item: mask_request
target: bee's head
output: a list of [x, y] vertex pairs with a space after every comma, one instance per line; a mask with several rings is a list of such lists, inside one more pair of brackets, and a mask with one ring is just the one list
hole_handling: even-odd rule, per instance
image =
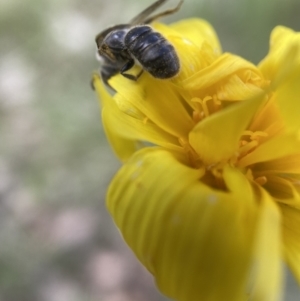
[[124, 28], [124, 25], [123, 28], [118, 29], [112, 28], [109, 29], [103, 32], [96, 37], [96, 41], [99, 55], [108, 59], [115, 62], [116, 61], [123, 61], [127, 60], [129, 56], [126, 48], [124, 44], [124, 40], [127, 32], [128, 32], [128, 28]]

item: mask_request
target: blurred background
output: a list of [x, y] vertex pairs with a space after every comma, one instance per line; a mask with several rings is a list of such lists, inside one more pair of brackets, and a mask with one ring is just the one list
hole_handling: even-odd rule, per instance
[[[0, 0], [0, 224], [0, 301], [133, 301], [168, 300], [157, 292], [151, 277], [137, 261], [122, 240], [105, 208], [105, 193], [110, 180], [120, 165], [107, 144], [101, 124], [97, 100], [90, 86], [91, 73], [99, 68], [95, 55], [94, 36], [109, 25], [127, 22], [154, 0], [43, 0]], [[194, 16], [205, 18], [215, 27], [225, 51], [235, 52], [257, 64], [267, 53], [270, 33], [273, 27], [280, 24], [300, 30], [299, 12], [300, 0], [186, 0], [180, 12], [165, 19], [166, 22]], [[288, 276], [286, 301], [299, 301], [300, 291], [292, 278]], [[169, 6], [178, 2], [170, 0]]]

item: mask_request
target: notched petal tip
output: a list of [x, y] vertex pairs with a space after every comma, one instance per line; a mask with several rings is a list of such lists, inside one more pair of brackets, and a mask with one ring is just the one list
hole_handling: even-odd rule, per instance
[[271, 81], [273, 89], [276, 89], [289, 73], [293, 72], [294, 68], [300, 65], [300, 33], [294, 31], [286, 27], [281, 26], [277, 26], [271, 33], [270, 42], [270, 49], [268, 55], [260, 62], [258, 66], [262, 73], [264, 74], [265, 78]]

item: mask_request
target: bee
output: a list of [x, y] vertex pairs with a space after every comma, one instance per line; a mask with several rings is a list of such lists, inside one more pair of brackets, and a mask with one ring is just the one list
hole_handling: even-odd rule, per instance
[[[184, 0], [180, 0], [176, 7], [164, 11], [151, 16], [152, 13], [169, 0], [158, 0], [135, 17], [127, 24], [120, 24], [106, 29], [98, 34], [95, 39], [97, 46], [97, 52], [102, 62], [100, 74], [104, 83], [109, 86], [108, 81], [110, 78], [118, 73], [131, 80], [136, 80], [142, 75], [143, 71], [150, 73], [154, 78], [163, 79], [171, 78], [177, 75], [180, 69], [180, 62], [174, 46], [162, 35], [153, 29], [149, 24], [160, 17], [175, 13], [179, 10]], [[140, 65], [143, 69], [136, 75], [125, 73], [136, 64]]]

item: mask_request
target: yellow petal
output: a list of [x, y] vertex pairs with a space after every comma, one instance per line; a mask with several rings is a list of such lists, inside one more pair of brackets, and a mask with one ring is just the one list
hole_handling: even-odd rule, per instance
[[122, 109], [122, 103], [117, 104], [114, 98], [109, 95], [101, 80], [98, 76], [94, 76], [94, 85], [103, 109], [102, 110], [102, 118], [103, 126], [109, 141], [112, 147], [119, 158], [124, 161], [136, 150], [138, 149], [138, 140], [143, 141], [148, 141], [165, 147], [169, 149], [175, 150], [180, 152], [183, 149], [179, 145], [178, 139], [167, 133], [151, 122], [147, 122], [147, 119], [141, 115], [140, 111], [133, 112], [131, 111], [126, 114], [119, 108], [120, 105]]
[[209, 23], [203, 19], [191, 18], [192, 19], [187, 19], [177, 22], [170, 24], [170, 27], [178, 32], [184, 36], [191, 41], [200, 48], [201, 48], [204, 42], [206, 42], [211, 45], [215, 54], [221, 54], [222, 50], [219, 40], [215, 31]]
[[[278, 106], [274, 105], [274, 97], [270, 96], [268, 101], [257, 113], [251, 123], [248, 129], [253, 132], [260, 131], [262, 131], [266, 133], [266, 137], [264, 140], [268, 139], [271, 137], [278, 135], [284, 129], [284, 125]], [[262, 140], [264, 139], [260, 139], [260, 141]]]
[[224, 181], [228, 190], [232, 192], [236, 197], [241, 199], [245, 205], [246, 206], [254, 206], [253, 201], [254, 197], [252, 187], [249, 182], [247, 178], [240, 172], [232, 167], [228, 165], [226, 165], [223, 171], [223, 175]]
[[209, 65], [221, 55], [221, 47], [219, 41], [215, 32], [211, 25], [204, 20], [193, 18], [173, 23], [169, 27], [161, 23], [154, 23], [153, 27], [164, 35], [168, 41], [170, 41], [174, 46], [179, 56], [181, 67], [179, 75], [171, 80], [177, 85], [181, 86], [181, 81], [193, 75], [204, 67]]
[[265, 190], [269, 191], [273, 194], [272, 195], [276, 200], [278, 202], [286, 204], [290, 204], [294, 206], [298, 206], [299, 208], [300, 202], [300, 198], [299, 193], [296, 188], [292, 181], [285, 175], [272, 175], [272, 174], [267, 176], [267, 182], [264, 186]]
[[107, 138], [110, 144], [116, 155], [120, 160], [125, 162], [139, 147], [137, 141], [134, 139], [130, 139], [123, 137], [117, 133], [114, 129], [113, 122], [110, 118], [106, 118], [105, 110], [109, 111], [109, 110], [113, 108], [113, 100], [110, 94], [106, 90], [98, 75], [94, 73], [93, 80], [93, 84], [97, 94], [100, 106], [102, 109], [102, 114], [101, 112], [102, 117], [103, 127]]
[[[300, 120], [299, 116], [300, 108], [300, 103], [299, 99], [300, 95], [300, 61], [299, 65], [294, 67], [290, 74], [287, 74], [285, 80], [281, 83], [276, 91], [275, 98], [276, 104], [277, 104], [282, 117], [285, 123], [287, 130], [294, 130], [298, 131], [300, 128]], [[299, 49], [300, 47], [300, 40], [299, 42]]]
[[222, 84], [217, 90], [217, 99], [221, 101], [238, 101], [253, 97], [253, 96], [259, 94], [257, 93], [262, 92], [262, 89], [252, 83], [247, 82], [243, 81], [243, 79], [236, 74], [235, 74], [231, 76], [230, 76], [227, 81]]
[[109, 123], [105, 121], [105, 115], [102, 115], [103, 125], [104, 131], [109, 142], [109, 143], [118, 159], [122, 161], [122, 162], [126, 162], [134, 152], [141, 148], [139, 144], [136, 140], [127, 139], [115, 133], [109, 125]]
[[251, 276], [249, 286], [249, 300], [258, 301], [273, 301], [280, 300], [282, 291], [282, 281], [281, 277], [282, 273], [281, 260], [281, 225], [280, 214], [278, 208], [270, 197], [265, 191], [261, 190], [262, 197], [258, 204], [253, 204], [253, 192], [246, 178], [238, 171], [232, 167], [226, 166], [223, 174], [226, 185], [235, 195], [240, 197], [240, 200], [250, 212], [254, 209], [254, 205], [258, 205], [257, 224], [255, 224], [255, 239], [253, 253], [253, 265], [251, 268]]
[[296, 154], [288, 156], [278, 159], [260, 163], [256, 165], [255, 169], [263, 174], [266, 173], [277, 173], [296, 174], [300, 174], [300, 163], [299, 165], [300, 159], [300, 154]]
[[259, 63], [259, 68], [267, 79], [269, 79], [273, 82], [273, 86], [276, 86], [285, 76], [285, 74], [288, 74], [293, 67], [300, 64], [300, 53], [299, 49], [300, 43], [300, 34], [295, 32], [288, 28], [281, 26], [277, 26], [272, 32], [270, 40], [270, 50], [268, 55]]
[[95, 73], [94, 72], [92, 80], [92, 84], [97, 94], [98, 98], [99, 104], [101, 108], [107, 105], [109, 106], [112, 101], [113, 101], [112, 96], [108, 93], [103, 84], [99, 75]]
[[283, 228], [282, 226], [284, 244], [284, 248], [286, 260], [288, 264], [295, 276], [300, 286], [300, 238], [299, 240], [300, 234], [300, 209], [293, 208], [285, 205], [281, 205]]
[[283, 272], [281, 260], [282, 255], [281, 252], [281, 222], [279, 210], [269, 195], [261, 189], [262, 196], [260, 206], [260, 212], [254, 251], [254, 266], [252, 271], [253, 281], [253, 285], [251, 289], [251, 296], [250, 300], [257, 301], [277, 301], [281, 300], [282, 294], [282, 276]]
[[273, 137], [260, 145], [255, 150], [244, 157], [239, 161], [238, 166], [243, 167], [256, 163], [273, 160], [298, 153], [299, 153], [300, 149], [300, 141], [297, 134], [293, 133], [289, 133], [291, 134], [287, 134]]
[[149, 123], [153, 123], [170, 135], [177, 137], [187, 137], [190, 129], [194, 124], [182, 102], [180, 96], [171, 84], [162, 80], [157, 80], [145, 73], [137, 82], [131, 81], [122, 76], [116, 76], [109, 82], [118, 92], [114, 98], [122, 112], [130, 115], [132, 110], [137, 110], [142, 117], [142, 119], [147, 118], [146, 128]]
[[247, 100], [229, 107], [206, 118], [202, 121], [198, 123], [190, 133], [189, 140], [191, 145], [203, 161], [207, 164], [213, 164], [229, 158], [238, 150], [239, 141], [242, 134], [258, 109], [266, 101], [263, 93], [255, 98]]
[[195, 301], [204, 300], [217, 301], [221, 300], [230, 301], [239, 301], [247, 299], [246, 292], [249, 275], [249, 270], [252, 263], [252, 247], [256, 227], [257, 217], [253, 199], [245, 203], [239, 194], [227, 193], [213, 190], [200, 182], [203, 171], [190, 168], [181, 164], [168, 152], [158, 149], [145, 149], [135, 154], [123, 167], [118, 173], [111, 184], [108, 194], [107, 205], [125, 240], [133, 250], [139, 259], [155, 277], [158, 286], [166, 295], [179, 301]]
[[[174, 47], [178, 55], [180, 63], [180, 73], [171, 80], [180, 86], [182, 80], [189, 77], [201, 69], [208, 64], [210, 64], [212, 59], [213, 60], [220, 55], [216, 51], [216, 54], [213, 49], [214, 45], [210, 45], [208, 41], [204, 40], [200, 30], [199, 33], [188, 31], [187, 35], [169, 26], [165, 25], [161, 23], [154, 23], [153, 27], [163, 35]], [[180, 25], [179, 27], [180, 31], [182, 29]], [[192, 24], [195, 22], [191, 22]]]
[[200, 70], [190, 77], [183, 81], [182, 85], [185, 89], [198, 90], [205, 89], [227, 78], [231, 75], [238, 74], [240, 75], [247, 70], [246, 74], [248, 78], [250, 72], [256, 75], [255, 78], [263, 78], [256, 66], [245, 60], [241, 58], [228, 53], [225, 53], [207, 67]]

